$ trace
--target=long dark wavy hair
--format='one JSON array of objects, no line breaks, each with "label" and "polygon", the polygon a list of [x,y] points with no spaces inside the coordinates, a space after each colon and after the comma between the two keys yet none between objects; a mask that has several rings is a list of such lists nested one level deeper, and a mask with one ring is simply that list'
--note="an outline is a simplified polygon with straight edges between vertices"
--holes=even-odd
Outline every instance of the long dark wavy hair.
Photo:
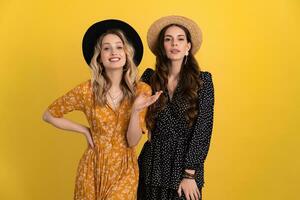
[{"label": "long dark wavy hair", "polygon": [[[189,54],[184,59],[179,76],[179,80],[178,85],[180,82],[182,89],[180,95],[183,95],[183,97],[188,103],[188,107],[185,114],[185,118],[188,122],[188,126],[191,127],[193,124],[198,114],[198,96],[197,92],[202,86],[202,80],[199,79],[200,69],[199,65],[194,56],[190,53]],[[176,26],[180,28],[184,31],[186,35],[187,41],[191,43],[191,47],[190,52],[193,46],[191,39],[191,36],[187,28],[181,25],[175,24],[170,24],[162,29],[159,35],[155,46],[156,64],[155,73],[151,78],[150,83],[153,92],[160,91],[166,91],[168,83],[168,78],[169,70],[171,63],[166,54],[164,47],[164,39],[165,33],[168,28],[172,26]],[[146,117],[147,125],[150,130],[154,128],[155,123],[155,119],[160,112],[164,109],[168,100],[167,96],[162,94],[156,102],[149,107]]]}]

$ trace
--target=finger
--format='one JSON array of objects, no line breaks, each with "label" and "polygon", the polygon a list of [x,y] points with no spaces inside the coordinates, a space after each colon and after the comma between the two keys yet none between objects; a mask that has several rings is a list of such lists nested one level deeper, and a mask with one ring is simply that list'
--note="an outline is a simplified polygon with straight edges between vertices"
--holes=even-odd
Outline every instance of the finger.
[{"label": "finger", "polygon": [[158,91],[160,92],[156,92],[154,96],[157,98],[159,98],[159,97],[162,93],[162,91]]},{"label": "finger", "polygon": [[92,138],[90,136],[88,140],[90,146],[93,148],[94,148],[94,144]]},{"label": "finger", "polygon": [[148,99],[147,104],[147,106],[149,106],[153,104],[156,100],[157,99],[152,98],[150,99]]},{"label": "finger", "polygon": [[183,191],[185,195],[186,200],[190,200],[190,197],[188,192],[184,190]]},{"label": "finger", "polygon": [[94,148],[94,145],[92,141],[89,142],[89,143],[92,148]]},{"label": "finger", "polygon": [[177,192],[179,197],[181,197],[182,193],[182,189],[180,185]]},{"label": "finger", "polygon": [[201,194],[199,188],[197,188],[196,193],[197,191],[198,199],[201,199]]},{"label": "finger", "polygon": [[159,93],[155,95],[155,101],[160,97],[161,93],[160,91]]},{"label": "finger", "polygon": [[193,191],[189,191],[188,194],[188,195],[190,199],[191,200],[196,200],[194,198]]},{"label": "finger", "polygon": [[198,198],[199,200],[198,195],[196,191],[192,191],[194,192],[190,195],[192,195],[192,199],[194,200],[198,200]]},{"label": "finger", "polygon": [[157,91],[159,92],[155,92],[155,94],[150,96],[150,97],[157,98],[161,95],[162,91]]},{"label": "finger", "polygon": [[155,101],[149,97],[143,105],[142,107],[144,108],[149,106],[152,105]]},{"label": "finger", "polygon": [[148,104],[150,105],[157,101],[157,100],[159,97],[159,95],[154,95],[148,98]]},{"label": "finger", "polygon": [[159,97],[161,93],[162,92],[156,92],[155,94],[147,98],[146,101],[142,106],[142,108],[144,108],[149,106],[156,102]]}]

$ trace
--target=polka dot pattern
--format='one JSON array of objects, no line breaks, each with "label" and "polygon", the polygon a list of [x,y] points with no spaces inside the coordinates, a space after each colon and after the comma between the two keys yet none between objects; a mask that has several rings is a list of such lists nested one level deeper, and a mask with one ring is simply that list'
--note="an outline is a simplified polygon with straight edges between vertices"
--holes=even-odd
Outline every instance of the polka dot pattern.
[{"label": "polka dot pattern", "polygon": [[[198,92],[198,105],[199,113],[192,127],[189,127],[184,115],[188,107],[188,102],[182,95],[182,88],[179,82],[171,100],[169,100],[166,106],[158,115],[155,122],[155,126],[151,133],[151,141],[147,141],[144,145],[141,153],[139,157],[140,177],[138,195],[140,199],[165,199],[168,200],[173,199],[173,195],[165,195],[175,193],[182,179],[183,173],[185,169],[194,169],[196,172],[196,182],[199,188],[202,188],[204,183],[204,164],[209,148],[213,125],[214,101],[214,90],[211,73],[207,72],[200,72],[199,78],[203,81],[203,86]],[[144,73],[141,78],[146,83],[150,84],[150,79],[155,72],[151,69],[147,69]],[[156,195],[154,191],[161,193]],[[155,195],[161,196],[156,198]]]}]

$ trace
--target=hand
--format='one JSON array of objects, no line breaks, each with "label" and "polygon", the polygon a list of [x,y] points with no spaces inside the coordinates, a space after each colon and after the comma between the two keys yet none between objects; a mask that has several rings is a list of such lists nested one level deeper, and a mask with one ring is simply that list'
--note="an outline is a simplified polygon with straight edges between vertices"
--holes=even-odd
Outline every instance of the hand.
[{"label": "hand", "polygon": [[160,95],[161,95],[162,91],[158,91],[160,92],[156,92],[154,95],[150,96],[146,96],[145,94],[141,94],[137,97],[136,98],[133,104],[132,111],[135,112],[139,112],[145,108],[149,106],[155,102],[156,102]]},{"label": "hand", "polygon": [[94,144],[91,134],[90,128],[87,128],[84,134],[86,138],[88,145],[92,148],[94,148]]},{"label": "hand", "polygon": [[183,178],[180,184],[177,192],[180,198],[183,190],[186,199],[189,200],[199,200],[201,196],[200,192],[198,188],[195,180],[193,179],[187,179]]}]

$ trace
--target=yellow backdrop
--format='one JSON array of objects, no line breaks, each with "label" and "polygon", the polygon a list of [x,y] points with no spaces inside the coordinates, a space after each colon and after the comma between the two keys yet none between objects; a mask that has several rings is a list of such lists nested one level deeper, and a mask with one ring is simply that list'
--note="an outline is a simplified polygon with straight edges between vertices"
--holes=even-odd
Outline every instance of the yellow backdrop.
[{"label": "yellow backdrop", "polygon": [[[1,114],[0,127],[1,132],[0,147],[0,200],[51,200],[56,199],[61,200],[72,199],[77,164],[86,146],[86,141],[82,135],[58,130],[40,120],[42,113],[53,100],[86,79],[90,76],[88,68],[84,61],[81,50],[82,37],[88,27],[96,21],[111,18],[124,20],[133,25],[141,35],[146,48],[144,58],[139,69],[141,74],[146,67],[153,66],[155,59],[146,46],[146,37],[147,29],[153,21],[163,16],[174,14],[186,16],[196,21],[202,28],[204,35],[203,45],[197,56],[203,70],[210,71],[213,75],[216,99],[214,128],[210,151],[206,163],[206,170],[204,194],[205,200],[281,200],[285,199],[294,200],[299,199],[300,177],[300,138],[299,134],[300,92],[299,70],[300,44],[299,34],[300,8],[300,0],[255,0],[249,1],[237,0],[219,1],[183,0],[163,1],[159,0],[143,1],[132,0],[122,1],[88,1],[67,0],[35,1],[1,0],[0,5],[0,75],[0,110]],[[66,116],[86,124],[83,114],[74,112]],[[139,146],[140,151],[143,142]]]}]

